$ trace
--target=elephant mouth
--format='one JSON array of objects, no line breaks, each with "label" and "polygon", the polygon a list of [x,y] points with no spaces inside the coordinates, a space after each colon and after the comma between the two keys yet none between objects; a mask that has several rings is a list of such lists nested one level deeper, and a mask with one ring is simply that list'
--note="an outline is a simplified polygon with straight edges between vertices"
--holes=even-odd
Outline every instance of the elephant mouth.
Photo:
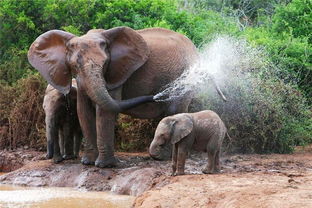
[{"label": "elephant mouth", "polygon": [[171,158],[171,145],[167,145],[164,147],[159,149],[159,150],[152,154],[150,152],[150,156],[155,160],[159,161],[163,161],[170,160]]},{"label": "elephant mouth", "polygon": [[161,156],[155,155],[157,156],[153,155],[149,155],[155,160],[160,161],[164,161],[164,160]]}]

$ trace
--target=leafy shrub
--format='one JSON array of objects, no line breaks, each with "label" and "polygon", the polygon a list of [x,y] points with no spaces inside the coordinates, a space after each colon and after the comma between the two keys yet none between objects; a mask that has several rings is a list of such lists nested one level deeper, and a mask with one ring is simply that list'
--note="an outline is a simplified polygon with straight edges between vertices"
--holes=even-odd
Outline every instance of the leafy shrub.
[{"label": "leafy shrub", "polygon": [[[221,57],[221,60],[229,60],[229,62],[222,66],[216,76],[228,99],[226,103],[220,100],[219,96],[215,95],[215,90],[210,87],[206,90],[202,91],[198,99],[202,104],[201,109],[211,109],[219,113],[226,125],[233,140],[231,141],[229,150],[236,152],[251,153],[269,153],[273,152],[280,153],[291,153],[296,145],[304,145],[312,142],[312,113],[304,98],[295,85],[288,81],[285,82],[280,76],[280,74],[287,74],[270,62],[268,56],[261,50],[258,51],[247,46],[241,41],[236,44],[231,42],[226,44],[236,47],[232,57],[230,52],[223,55],[231,58]],[[235,66],[236,61],[230,60],[237,60],[239,64]]]},{"label": "leafy shrub", "polygon": [[[102,28],[107,29],[118,26],[128,26],[137,29],[141,29],[151,27],[163,27],[177,31],[187,35],[190,38],[198,45],[211,37],[213,33],[218,33],[231,32],[235,31],[235,25],[230,18],[228,19],[224,18],[219,14],[213,11],[202,12],[199,14],[194,13],[190,14],[183,10],[179,10],[175,1],[157,0],[147,0],[143,1],[133,0],[90,0],[92,1],[78,0],[67,1],[59,0],[32,0],[26,1],[12,0],[4,0],[0,2],[0,80],[4,80],[8,83],[11,84],[29,72],[20,68],[30,68],[26,57],[26,53],[31,43],[41,34],[52,29],[62,29],[77,35],[81,35],[94,28]],[[6,66],[11,66],[8,72]]]},{"label": "leafy shrub", "polygon": [[24,79],[20,79],[14,86],[10,87],[6,85],[0,85],[0,94],[1,118],[0,122],[1,126],[0,141],[0,148],[16,149],[17,147],[26,146],[39,149],[44,147],[45,145],[44,114],[42,106],[42,102],[46,85],[40,75],[32,75]]},{"label": "leafy shrub", "polygon": [[117,151],[147,151],[150,144],[154,136],[154,133],[156,129],[157,125],[159,121],[158,119],[134,119],[129,116],[121,114],[117,120],[116,133],[116,140],[115,145]]},{"label": "leafy shrub", "polygon": [[[44,112],[42,107],[43,99],[46,83],[38,73],[34,75],[30,75],[26,78],[20,79],[17,83],[12,86],[5,84],[0,84],[0,149],[14,149],[25,146],[39,150],[44,150],[46,146]],[[124,115],[120,115],[116,128],[116,149],[120,151],[146,151],[152,139],[158,122],[156,120],[146,119],[133,119],[129,116]]]},{"label": "leafy shrub", "polygon": [[289,34],[296,38],[307,38],[308,43],[312,44],[312,33],[311,35],[312,27],[311,23],[312,19],[312,2],[309,0],[292,0],[289,4],[285,5],[280,5],[277,7],[272,19],[272,32],[278,33],[278,34],[282,35],[286,34],[286,36]]},{"label": "leafy shrub", "polygon": [[[311,113],[302,102],[299,92],[287,87],[284,82],[275,82],[262,80],[255,85],[247,85],[239,86],[241,84],[233,85],[225,90],[228,99],[228,103],[222,103],[219,98],[210,95],[208,99],[200,98],[206,103],[201,109],[210,109],[217,112],[225,123],[229,131],[232,140],[227,140],[227,151],[231,152],[250,153],[291,153],[296,145],[305,145],[312,142],[312,124]],[[293,100],[287,100],[289,95],[293,97]]]}]

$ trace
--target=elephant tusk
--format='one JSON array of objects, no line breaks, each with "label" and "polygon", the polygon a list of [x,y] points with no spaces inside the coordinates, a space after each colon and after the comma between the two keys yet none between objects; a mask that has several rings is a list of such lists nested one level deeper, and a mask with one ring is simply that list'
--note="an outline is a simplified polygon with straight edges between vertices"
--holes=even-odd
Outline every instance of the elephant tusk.
[{"label": "elephant tusk", "polygon": [[228,100],[226,98],[218,86],[216,84],[216,88],[218,93],[225,102]]},{"label": "elephant tusk", "polygon": [[213,82],[219,95],[220,95],[224,102],[225,101],[226,103],[227,100],[225,96],[224,95],[216,82],[214,77],[211,75],[210,74],[210,78]]}]

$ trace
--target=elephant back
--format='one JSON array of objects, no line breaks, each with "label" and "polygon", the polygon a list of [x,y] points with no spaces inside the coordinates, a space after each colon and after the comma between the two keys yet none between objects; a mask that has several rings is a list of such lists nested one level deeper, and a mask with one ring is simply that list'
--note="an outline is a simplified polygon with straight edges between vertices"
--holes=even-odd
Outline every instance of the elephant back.
[{"label": "elephant back", "polygon": [[162,90],[164,86],[176,79],[196,61],[198,57],[198,53],[194,43],[185,36],[179,33],[169,30],[161,28],[150,28],[148,29],[138,30],[138,32],[146,42],[149,48],[150,52],[148,59],[143,66],[134,73],[127,81],[124,85],[123,95],[123,99],[125,99],[143,95],[156,94]]}]

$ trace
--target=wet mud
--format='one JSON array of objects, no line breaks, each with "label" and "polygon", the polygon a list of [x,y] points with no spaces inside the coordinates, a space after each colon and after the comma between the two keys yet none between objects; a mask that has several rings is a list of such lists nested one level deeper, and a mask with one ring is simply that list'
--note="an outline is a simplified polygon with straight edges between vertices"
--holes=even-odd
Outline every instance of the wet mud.
[{"label": "wet mud", "polygon": [[102,192],[87,192],[78,190],[74,190],[70,188],[64,188],[46,187],[42,188],[34,187],[25,187],[6,185],[0,185],[0,207],[3,208],[71,208],[128,208],[134,200],[134,197],[123,195],[117,195],[112,193]]}]

